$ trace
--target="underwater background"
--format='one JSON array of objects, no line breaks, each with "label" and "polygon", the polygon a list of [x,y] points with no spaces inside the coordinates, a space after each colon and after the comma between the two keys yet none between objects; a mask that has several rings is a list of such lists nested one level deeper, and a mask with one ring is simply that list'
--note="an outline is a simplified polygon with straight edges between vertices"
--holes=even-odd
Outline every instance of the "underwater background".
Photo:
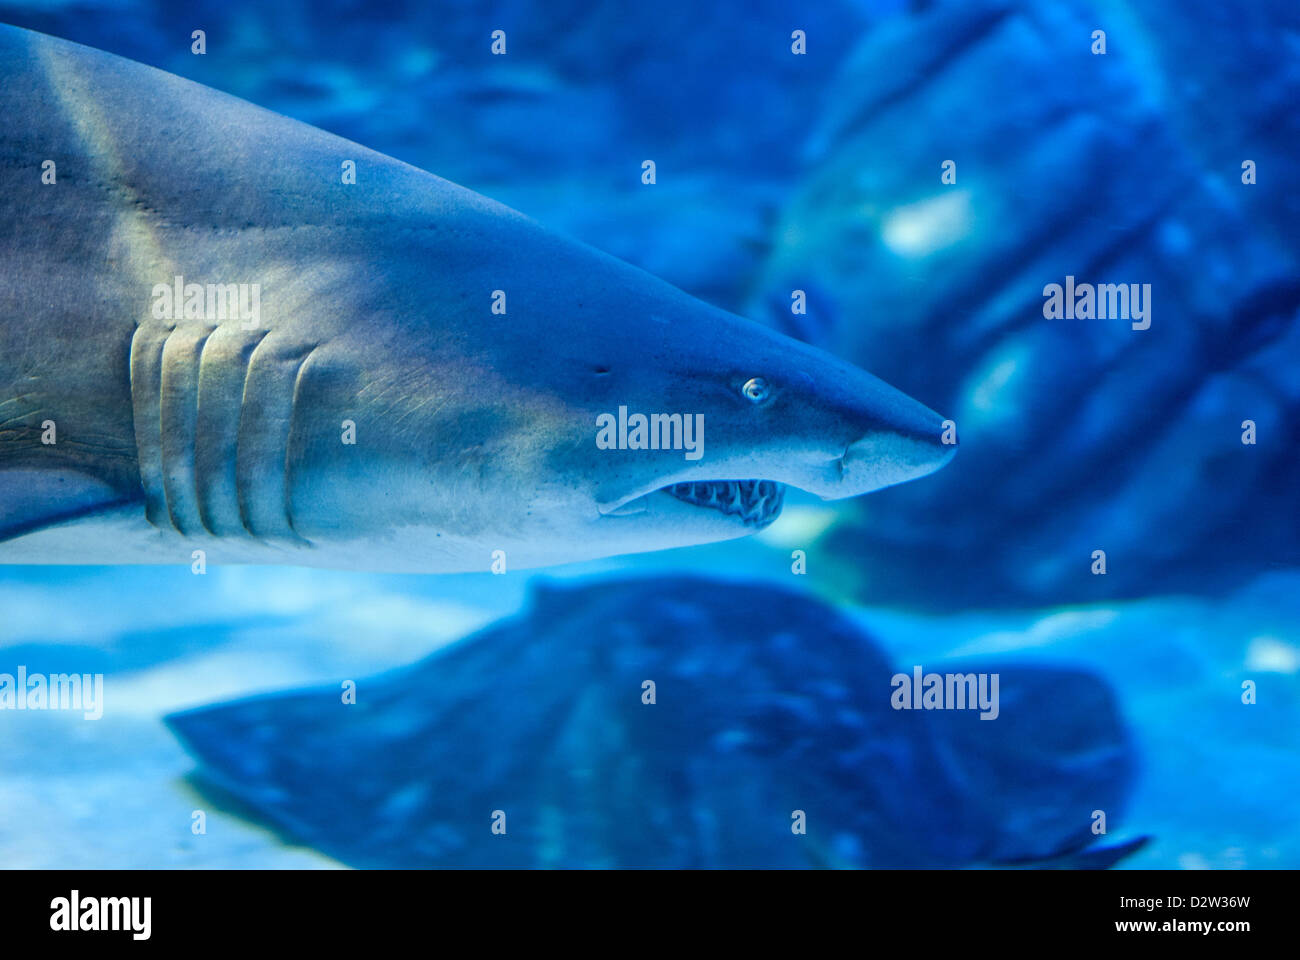
[{"label": "underwater background", "polygon": [[[103,719],[66,711],[0,712],[0,867],[667,866],[1091,866],[1087,851],[1122,850],[1119,867],[1300,867],[1300,225],[1300,10],[1293,2],[916,2],[725,0],[641,5],[564,0],[420,3],[0,2],[0,18],[165,69],[348,138],[490,196],[721,306],[838,353],[957,421],[962,449],[939,474],[855,500],[827,503],[791,493],[776,525],[748,540],[505,575],[399,576],[284,568],[0,567],[0,671],[104,673]],[[890,675],[953,665],[1003,674],[1002,717],[890,710]],[[1152,284],[1150,330],[1111,320],[1045,319],[1043,287],[1066,280]],[[488,53],[496,29],[508,34],[508,56]],[[357,704],[339,706],[342,682],[357,683]],[[190,53],[192,30],[206,30],[207,54]],[[510,817],[505,837],[489,831],[495,809]],[[656,680],[657,702],[642,703],[642,678]],[[807,313],[791,312],[791,291],[806,291]],[[791,811],[806,812],[807,834],[791,832]],[[657,183],[640,182],[644,159],[656,161]],[[792,31],[805,31],[807,54],[792,54]]]}]

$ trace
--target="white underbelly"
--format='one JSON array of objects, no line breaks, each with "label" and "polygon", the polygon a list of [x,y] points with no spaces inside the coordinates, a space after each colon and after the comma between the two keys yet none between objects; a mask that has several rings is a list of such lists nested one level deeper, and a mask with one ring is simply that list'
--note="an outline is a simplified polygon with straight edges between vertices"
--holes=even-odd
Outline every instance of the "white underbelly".
[{"label": "white underbelly", "polygon": [[491,569],[491,550],[483,545],[421,531],[394,532],[382,538],[328,544],[182,534],[172,529],[155,527],[147,521],[142,505],[133,505],[50,526],[0,543],[0,564],[101,565],[140,564],[193,566],[201,559],[207,566],[243,564],[289,565],[386,572],[456,572]]}]

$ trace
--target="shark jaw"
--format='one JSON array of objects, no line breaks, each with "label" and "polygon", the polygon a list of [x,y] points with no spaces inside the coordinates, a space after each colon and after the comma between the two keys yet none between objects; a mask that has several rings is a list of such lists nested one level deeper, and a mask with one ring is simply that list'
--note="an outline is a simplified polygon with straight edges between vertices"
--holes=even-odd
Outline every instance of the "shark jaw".
[{"label": "shark jaw", "polygon": [[754,532],[770,525],[781,513],[786,488],[784,484],[767,480],[705,480],[674,483],[628,500],[612,509],[603,512],[603,516],[626,516],[644,513],[651,497],[670,497],[677,501],[730,518]]},{"label": "shark jaw", "polygon": [[739,517],[742,523],[757,530],[770,525],[781,513],[786,486],[773,481],[710,481],[678,483],[658,490],[689,504],[718,511],[726,515]]}]

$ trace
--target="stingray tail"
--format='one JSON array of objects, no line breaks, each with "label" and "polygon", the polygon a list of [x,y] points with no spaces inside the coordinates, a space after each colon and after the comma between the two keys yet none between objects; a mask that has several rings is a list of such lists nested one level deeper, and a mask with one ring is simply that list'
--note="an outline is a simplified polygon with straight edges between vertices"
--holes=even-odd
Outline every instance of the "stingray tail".
[{"label": "stingray tail", "polygon": [[1094,847],[1077,849],[1046,860],[1031,862],[1005,863],[999,865],[1008,868],[1043,870],[1100,870],[1109,869],[1146,846],[1151,839],[1151,836],[1142,836],[1135,839],[1103,847]]}]

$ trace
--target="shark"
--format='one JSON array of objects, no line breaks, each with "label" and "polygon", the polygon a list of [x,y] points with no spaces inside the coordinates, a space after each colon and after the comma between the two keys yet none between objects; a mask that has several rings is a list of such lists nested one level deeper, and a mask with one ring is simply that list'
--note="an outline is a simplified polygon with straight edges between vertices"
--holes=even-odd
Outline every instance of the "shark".
[{"label": "shark", "polygon": [[833,501],[921,477],[943,466],[956,451],[951,422],[883,381],[825,352],[694,298],[659,279],[439,177],[325,132],[166,72],[60,39],[0,24],[0,524],[0,562],[32,564],[161,564],[205,561],[431,573],[487,569],[494,556],[531,567],[718,541],[753,534],[777,520],[789,486]]}]

